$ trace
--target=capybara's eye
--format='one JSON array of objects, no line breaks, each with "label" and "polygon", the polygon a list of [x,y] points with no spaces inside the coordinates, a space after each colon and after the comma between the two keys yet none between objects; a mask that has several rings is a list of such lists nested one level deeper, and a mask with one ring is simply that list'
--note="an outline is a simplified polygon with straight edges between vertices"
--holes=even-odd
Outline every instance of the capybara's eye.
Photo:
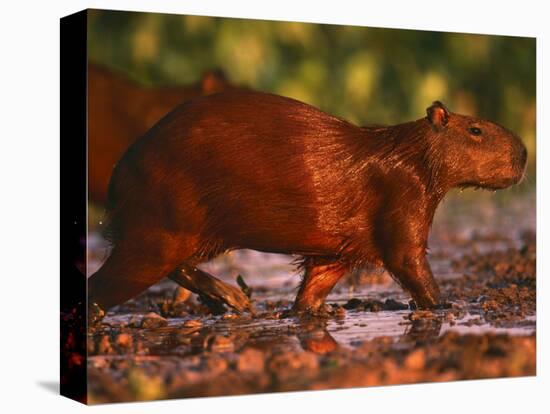
[{"label": "capybara's eye", "polygon": [[469,133],[473,135],[477,136],[481,135],[482,132],[480,128],[474,127],[472,127],[468,129]]}]

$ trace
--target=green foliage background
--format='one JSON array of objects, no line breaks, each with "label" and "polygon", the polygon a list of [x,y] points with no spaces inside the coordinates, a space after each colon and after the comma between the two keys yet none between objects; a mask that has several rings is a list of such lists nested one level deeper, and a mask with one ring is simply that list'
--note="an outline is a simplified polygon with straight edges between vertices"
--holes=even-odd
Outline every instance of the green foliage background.
[{"label": "green foliage background", "polygon": [[536,101],[536,41],[530,38],[330,25],[112,11],[91,11],[89,23],[89,60],[114,68],[147,85],[195,83],[206,69],[221,68],[233,83],[298,99],[360,125],[370,123],[393,124],[423,117],[427,106],[434,100],[442,100],[452,111],[480,116],[497,122],[518,133],[526,143],[530,154],[530,176],[534,178]]}]

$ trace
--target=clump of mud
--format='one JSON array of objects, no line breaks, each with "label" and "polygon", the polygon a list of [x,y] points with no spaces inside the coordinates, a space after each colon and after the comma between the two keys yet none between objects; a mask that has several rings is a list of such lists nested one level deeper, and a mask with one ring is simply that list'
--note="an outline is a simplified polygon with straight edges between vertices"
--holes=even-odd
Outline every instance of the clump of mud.
[{"label": "clump of mud", "polygon": [[463,277],[456,280],[443,283],[442,287],[448,296],[449,301],[457,303],[468,302],[467,308],[477,311],[484,320],[490,322],[496,326],[510,326],[527,318],[535,315],[536,305],[536,247],[534,233],[528,232],[522,235],[523,245],[519,248],[510,248],[500,251],[482,254],[472,254],[466,255],[452,263],[454,268],[463,273]]}]

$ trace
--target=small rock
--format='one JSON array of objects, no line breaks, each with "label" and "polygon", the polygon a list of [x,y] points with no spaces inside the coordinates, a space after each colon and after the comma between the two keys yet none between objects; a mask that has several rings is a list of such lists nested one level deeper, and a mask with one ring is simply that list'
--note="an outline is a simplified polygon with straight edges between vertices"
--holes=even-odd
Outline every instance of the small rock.
[{"label": "small rock", "polygon": [[408,316],[409,320],[414,321],[424,319],[431,319],[435,317],[435,315],[433,312],[426,310],[425,311],[421,310],[417,310],[413,312]]},{"label": "small rock", "polygon": [[356,298],[349,299],[347,303],[343,305],[343,308],[349,310],[355,309],[361,306],[362,302],[361,300]]},{"label": "small rock", "polygon": [[444,321],[450,322],[454,322],[455,320],[455,316],[454,314],[449,312],[449,313],[446,314],[444,318],[446,320]]},{"label": "small rock", "polygon": [[174,305],[186,302],[191,296],[191,291],[188,290],[182,287],[178,287],[174,290],[173,297],[173,303]]},{"label": "small rock", "polygon": [[252,348],[248,348],[241,352],[238,358],[237,365],[237,370],[240,372],[250,372],[255,373],[262,372],[265,364],[264,359],[264,354],[259,350]]},{"label": "small rock", "polygon": [[216,376],[224,372],[228,367],[228,362],[223,358],[217,355],[213,355],[206,357],[203,362],[202,367],[208,375]]},{"label": "small rock", "polygon": [[116,345],[122,348],[127,348],[131,347],[133,340],[131,335],[126,333],[120,333],[116,338]]},{"label": "small rock", "polygon": [[198,319],[192,319],[184,322],[182,326],[186,328],[199,328],[202,326],[202,322]]},{"label": "small rock", "polygon": [[424,368],[425,364],[425,354],[424,350],[420,349],[418,349],[413,351],[405,358],[404,364],[407,368],[417,370]]},{"label": "small rock", "polygon": [[144,315],[141,321],[141,328],[148,329],[153,329],[163,327],[167,325],[167,320],[159,315],[153,312],[147,313],[149,314]]},{"label": "small rock", "polygon": [[487,300],[483,302],[481,306],[484,311],[495,311],[499,309],[499,305],[497,301],[493,300]]},{"label": "small rock", "polygon": [[372,312],[378,312],[384,309],[384,305],[381,301],[369,299],[363,302],[363,307],[364,305],[365,310]]},{"label": "small rock", "polygon": [[292,352],[287,352],[273,356],[269,362],[268,367],[273,374],[277,376],[280,381],[283,381],[297,375],[306,376],[316,373],[319,367],[319,362],[318,358],[313,352],[305,352],[298,353]]},{"label": "small rock", "polygon": [[97,350],[99,354],[109,354],[113,353],[113,349],[108,335],[104,335],[100,340],[97,347]]},{"label": "small rock", "polygon": [[387,310],[393,311],[398,310],[407,310],[409,309],[409,305],[404,303],[399,302],[393,299],[387,299],[384,303],[384,309]]},{"label": "small rock", "polygon": [[220,335],[216,335],[207,341],[207,347],[210,351],[215,352],[229,352],[233,351],[235,346],[233,341],[231,338]]},{"label": "small rock", "polygon": [[497,276],[501,276],[505,274],[508,271],[509,265],[508,263],[500,262],[501,263],[497,263],[494,267],[494,270]]}]

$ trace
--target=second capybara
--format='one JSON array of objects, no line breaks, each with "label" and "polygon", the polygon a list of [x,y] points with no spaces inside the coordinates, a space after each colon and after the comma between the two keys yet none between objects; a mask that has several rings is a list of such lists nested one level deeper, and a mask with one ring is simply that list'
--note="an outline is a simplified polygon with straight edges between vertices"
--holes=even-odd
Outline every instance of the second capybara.
[{"label": "second capybara", "polygon": [[88,66],[88,145],[89,163],[88,168],[89,198],[97,204],[104,205],[107,200],[107,192],[109,180],[116,163],[131,144],[178,104],[196,97],[215,93],[232,87],[221,70],[205,71],[199,82],[191,86],[145,87],[112,70],[91,62]]},{"label": "second capybara", "polygon": [[199,98],[178,107],[129,148],[116,167],[110,185],[109,201],[110,229],[113,248],[109,258],[89,280],[90,302],[108,308],[132,298],[165,276],[169,276],[190,290],[215,298],[238,309],[247,307],[235,288],[197,268],[198,264],[229,250],[245,248],[300,256],[304,274],[293,308],[299,312],[317,312],[323,308],[324,300],[339,279],[349,270],[369,264],[385,267],[421,308],[430,308],[440,304],[440,293],[426,257],[428,234],[437,207],[450,188],[475,186],[490,189],[502,189],[521,181],[526,167],[527,151],[518,136],[493,122],[451,112],[439,101],[427,107],[427,116],[411,122],[385,127],[361,128],[296,100],[270,94],[247,91],[233,91]]}]

